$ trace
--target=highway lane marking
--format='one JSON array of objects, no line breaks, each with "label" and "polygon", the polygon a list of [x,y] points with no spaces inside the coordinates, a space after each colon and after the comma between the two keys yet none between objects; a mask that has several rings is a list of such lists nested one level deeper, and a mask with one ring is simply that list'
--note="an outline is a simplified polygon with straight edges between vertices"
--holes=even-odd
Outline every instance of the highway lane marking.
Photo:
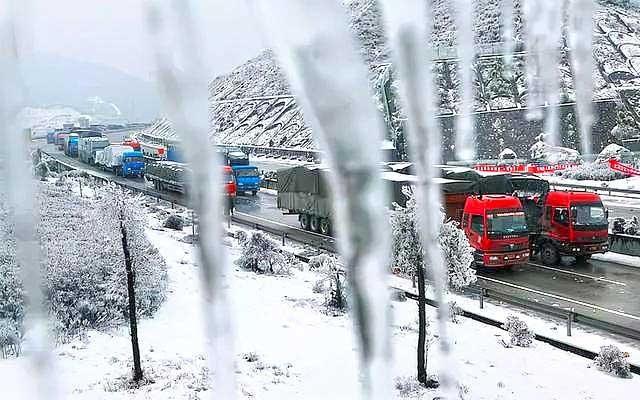
[{"label": "highway lane marking", "polygon": [[572,271],[569,271],[551,267],[529,262],[529,263],[525,265],[530,265],[538,268],[552,270],[550,271],[555,271],[560,273],[564,273],[569,275],[573,275],[590,279],[597,281],[600,281],[609,283],[622,286],[627,286],[627,284],[622,282],[615,281],[602,277],[593,276],[580,273]]},{"label": "highway lane marking", "polygon": [[640,317],[619,311],[609,309],[592,304],[549,293],[546,293],[536,289],[533,289],[503,281],[483,276],[478,276],[478,278],[501,285],[532,293],[566,302],[572,303],[597,310],[609,313],[633,320],[640,321]]}]

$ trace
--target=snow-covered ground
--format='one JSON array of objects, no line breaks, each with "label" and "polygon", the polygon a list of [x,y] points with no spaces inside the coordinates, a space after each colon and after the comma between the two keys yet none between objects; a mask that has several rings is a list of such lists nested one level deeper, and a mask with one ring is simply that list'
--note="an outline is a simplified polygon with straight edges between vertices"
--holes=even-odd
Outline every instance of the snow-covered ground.
[{"label": "snow-covered ground", "polygon": [[[350,319],[346,316],[332,316],[323,312],[322,295],[313,293],[312,287],[317,277],[314,272],[297,270],[289,277],[259,275],[234,268],[229,278],[235,319],[236,376],[240,398],[271,399],[358,399],[358,356]],[[85,340],[77,340],[56,348],[57,374],[64,399],[194,399],[207,397],[207,374],[200,308],[200,289],[193,245],[180,241],[191,231],[177,232],[158,228],[160,222],[152,218],[153,228],[148,231],[149,238],[166,260],[169,270],[170,287],[167,301],[154,318],[141,321],[139,328],[144,371],[151,382],[137,389],[128,388],[127,380],[131,366],[129,335],[126,327],[110,332],[91,332]],[[537,342],[533,348],[506,348],[500,343],[506,332],[463,318],[459,324],[451,324],[454,343],[457,377],[467,392],[464,399],[631,399],[640,389],[640,379],[636,376],[631,379],[614,378],[595,369],[588,360]],[[394,357],[391,375],[397,377],[413,376],[415,368],[416,303],[407,301],[393,303],[394,324],[392,337]],[[24,398],[32,388],[24,359],[0,360],[0,385],[3,389],[3,398],[15,400]],[[429,371],[435,374],[438,363],[437,351],[430,351]],[[436,391],[423,391],[421,398],[431,399],[440,394]],[[238,258],[239,250],[235,246],[231,251],[232,259]],[[433,310],[429,308],[430,320],[434,319]]]}]

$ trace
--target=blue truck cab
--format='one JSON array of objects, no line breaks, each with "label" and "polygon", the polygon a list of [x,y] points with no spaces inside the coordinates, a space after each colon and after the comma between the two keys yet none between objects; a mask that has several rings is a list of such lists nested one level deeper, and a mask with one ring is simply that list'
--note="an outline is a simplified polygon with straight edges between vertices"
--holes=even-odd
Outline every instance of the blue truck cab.
[{"label": "blue truck cab", "polygon": [[64,147],[63,145],[64,150],[64,154],[70,157],[78,157],[78,151],[79,139],[78,135],[71,133],[73,134],[71,134],[65,138]]},{"label": "blue truck cab", "polygon": [[255,196],[260,189],[260,184],[261,178],[257,167],[250,165],[232,165],[232,169],[236,179],[237,191],[238,194],[246,192],[251,192]]},{"label": "blue truck cab", "polygon": [[122,153],[122,177],[136,176],[143,177],[145,169],[145,165],[142,151],[131,151]]},{"label": "blue truck cab", "polygon": [[55,144],[56,134],[56,130],[54,129],[52,129],[47,131],[47,144]]}]

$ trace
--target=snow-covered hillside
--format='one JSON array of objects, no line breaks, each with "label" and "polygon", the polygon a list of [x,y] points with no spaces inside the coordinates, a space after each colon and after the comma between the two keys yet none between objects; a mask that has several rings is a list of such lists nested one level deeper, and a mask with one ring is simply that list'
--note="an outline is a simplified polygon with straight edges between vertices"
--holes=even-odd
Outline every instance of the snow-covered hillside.
[{"label": "snow-covered hillside", "polygon": [[[323,304],[323,295],[313,290],[320,275],[314,271],[293,269],[290,276],[261,275],[235,267],[229,276],[235,321],[235,376],[239,399],[358,399],[359,376],[357,347],[348,315],[326,314]],[[143,367],[147,378],[140,387],[130,386],[130,339],[127,329],[90,333],[86,339],[73,341],[56,349],[56,373],[62,383],[62,397],[68,399],[207,399],[209,388],[205,346],[202,339],[201,296],[197,264],[194,259],[194,247],[184,241],[191,230],[175,231],[161,228],[161,219],[152,217],[147,236],[165,259],[169,270],[169,297],[154,318],[141,320],[139,328]],[[640,380],[617,378],[598,371],[589,360],[551,347],[543,342],[534,342],[532,347],[504,347],[509,338],[505,331],[459,317],[459,323],[449,323],[454,339],[455,366],[462,399],[488,400],[501,399],[526,400],[551,399],[576,400],[591,399],[608,400],[628,398],[628,394],[640,390]],[[430,399],[442,395],[439,390],[426,390],[415,383],[416,304],[411,301],[395,301],[393,305],[392,341],[394,358],[389,379],[396,381],[393,399],[413,398]],[[5,395],[14,400],[26,399],[33,386],[15,384],[26,380],[30,373],[24,359],[0,360],[0,379]],[[436,373],[440,359],[435,349],[435,336],[430,333],[429,372]],[[234,261],[241,255],[235,240],[227,241]],[[429,309],[429,320],[435,320],[433,309]]]},{"label": "snow-covered hillside", "polygon": [[[271,141],[281,147],[314,147],[308,125],[304,122],[300,109],[292,99],[282,72],[271,52],[267,50],[228,74],[217,78],[210,84],[211,123],[219,141],[224,143],[265,145]],[[616,123],[616,115],[608,115],[615,106],[612,100],[622,96],[626,114],[631,113],[634,117],[640,109],[640,96],[636,94],[640,67],[634,48],[639,44],[640,11],[601,1],[597,7],[594,53],[596,60],[593,76],[595,100],[612,102],[612,106],[603,106],[600,126],[596,123],[596,135],[607,136]],[[477,112],[496,111],[526,107],[525,55],[514,56],[514,75],[507,74],[501,57],[492,55],[501,52],[501,2],[497,0],[473,0],[476,52],[482,56],[476,63],[476,91],[474,107]],[[455,50],[456,32],[450,1],[433,0],[435,22],[430,43],[433,47],[434,67],[441,101],[440,108],[442,116],[452,115],[458,111],[460,101]],[[344,4],[353,29],[361,46],[363,57],[369,66],[373,89],[383,82],[390,53],[383,33],[380,11],[373,0],[345,0]],[[568,49],[565,44],[562,49],[559,67],[561,83],[561,101],[565,103],[575,100],[571,68],[568,61]],[[527,124],[512,124],[504,129],[507,142],[527,142],[525,148],[532,144],[539,131],[532,134],[526,130]],[[561,113],[564,121],[561,125],[570,143],[575,143],[575,110]],[[521,4],[519,0],[515,4],[516,18],[514,22],[516,50],[522,50],[522,19],[520,15]],[[499,150],[479,150],[485,156],[496,156]],[[525,118],[517,113],[512,118]],[[607,142],[605,138],[595,143]],[[487,122],[479,121],[480,127]]]}]

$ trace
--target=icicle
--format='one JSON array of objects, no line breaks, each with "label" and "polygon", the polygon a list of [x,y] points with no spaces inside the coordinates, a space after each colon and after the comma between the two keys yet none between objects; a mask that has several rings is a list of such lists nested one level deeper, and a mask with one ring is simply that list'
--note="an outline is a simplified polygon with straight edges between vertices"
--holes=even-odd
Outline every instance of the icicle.
[{"label": "icicle", "polygon": [[421,237],[425,251],[425,263],[433,269],[435,296],[438,306],[438,320],[439,342],[443,358],[439,370],[439,376],[447,398],[453,398],[456,378],[453,373],[451,352],[447,331],[448,308],[444,300],[445,285],[447,281],[447,273],[438,244],[438,229],[441,219],[440,210],[441,198],[440,187],[434,182],[437,172],[434,166],[440,163],[441,155],[441,132],[436,120],[438,99],[431,70],[425,63],[427,59],[427,50],[423,44],[430,35],[431,18],[425,14],[425,3],[420,0],[405,0],[401,6],[393,0],[383,0],[388,35],[392,46],[395,62],[399,72],[400,92],[407,111],[410,147],[419,179],[419,183],[416,193],[420,212]]},{"label": "icicle", "polygon": [[524,9],[526,32],[526,49],[528,53],[527,62],[528,94],[528,107],[530,111],[529,117],[537,119],[541,117],[541,107],[546,104],[548,108],[548,113],[545,119],[544,129],[546,134],[546,140],[553,145],[560,145],[558,113],[557,107],[559,96],[558,74],[559,48],[561,37],[562,8],[564,0],[524,0]]},{"label": "icicle", "polygon": [[502,0],[501,14],[502,16],[502,27],[503,53],[503,61],[508,71],[511,71],[512,67],[512,56],[515,50],[515,42],[514,38],[515,34],[514,27],[514,0]]},{"label": "icicle", "polygon": [[[226,289],[225,275],[227,267],[226,252],[221,244],[222,188],[220,176],[222,163],[218,161],[208,138],[208,106],[207,79],[202,58],[202,39],[200,22],[193,12],[194,2],[174,0],[166,11],[171,15],[162,17],[162,9],[153,3],[148,3],[148,25],[154,42],[157,71],[166,111],[183,140],[186,156],[192,171],[190,190],[190,201],[199,218],[199,241],[198,252],[204,300],[204,315],[208,348],[208,359],[213,375],[213,397],[221,399],[231,399],[236,398],[234,357],[231,328],[231,318]],[[163,46],[170,38],[177,40],[174,47]],[[176,56],[176,61],[181,63],[178,69],[170,55]],[[160,38],[164,32],[168,37]]]},{"label": "icicle", "polygon": [[570,55],[573,71],[573,78],[580,130],[582,154],[592,154],[591,130],[593,119],[592,101],[593,97],[593,55],[592,51],[593,31],[593,17],[594,7],[593,0],[571,0],[569,12],[569,33]]},{"label": "icicle", "polygon": [[473,105],[474,101],[473,63],[474,57],[474,39],[472,29],[472,22],[473,8],[471,0],[455,0],[455,11],[457,30],[457,44],[459,64],[458,72],[459,70],[462,91],[461,96],[461,103],[456,121],[456,140],[455,147],[456,155],[459,160],[472,160],[475,156],[475,139],[473,135],[473,120],[472,113],[474,109]]},{"label": "icicle", "polygon": [[33,395],[39,399],[54,399],[58,397],[55,375],[54,360],[50,353],[48,318],[42,288],[40,244],[37,237],[36,228],[37,219],[36,182],[33,176],[28,144],[31,137],[25,137],[22,125],[18,119],[19,112],[25,106],[24,92],[19,71],[21,45],[25,45],[26,28],[31,25],[26,20],[28,1],[11,1],[5,5],[6,15],[0,14],[0,130],[5,138],[5,166],[4,173],[6,180],[9,207],[13,219],[16,248],[16,257],[24,290],[28,294],[25,318],[25,353],[28,357],[33,384],[24,383],[33,389]]},{"label": "icicle", "polygon": [[302,103],[305,119],[309,122],[323,149],[331,169],[332,188],[340,250],[348,268],[354,303],[353,309],[364,374],[363,399],[388,399],[392,397],[391,389],[389,327],[389,306],[386,282],[389,242],[386,226],[385,193],[379,174],[380,146],[383,136],[383,124],[380,113],[376,109],[368,87],[367,70],[361,59],[347,24],[345,11],[338,2],[322,0],[263,0],[255,2],[259,16],[271,38],[280,62],[284,66],[298,102]]}]

